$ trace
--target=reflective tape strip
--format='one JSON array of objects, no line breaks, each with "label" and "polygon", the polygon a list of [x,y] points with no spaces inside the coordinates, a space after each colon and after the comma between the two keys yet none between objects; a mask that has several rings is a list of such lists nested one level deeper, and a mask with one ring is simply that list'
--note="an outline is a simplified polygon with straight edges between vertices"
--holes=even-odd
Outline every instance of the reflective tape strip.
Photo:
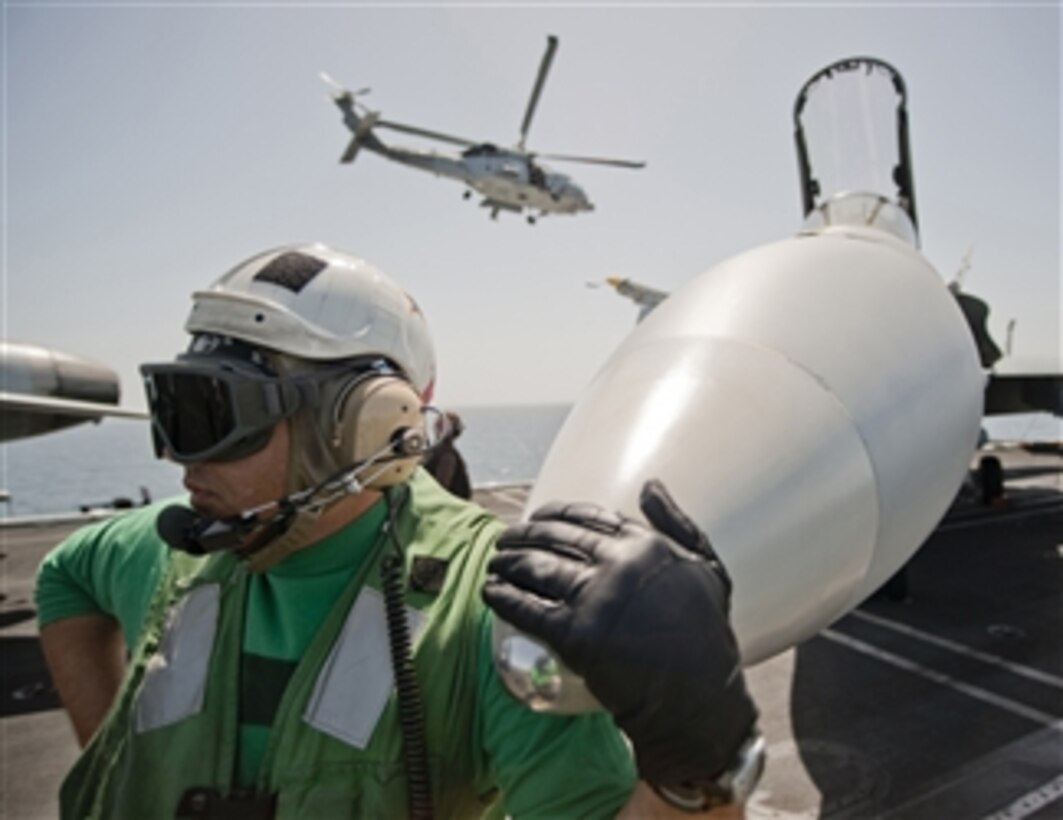
[{"label": "reflective tape strip", "polygon": [[210,658],[216,634],[220,596],[220,584],[205,584],[194,589],[181,600],[170,614],[158,650],[149,660],[136,705],[136,732],[141,733],[168,725],[198,713],[203,707]]},{"label": "reflective tape strip", "polygon": [[[348,616],[340,635],[319,674],[303,717],[309,725],[358,749],[366,748],[394,686],[394,682],[383,595],[376,590],[365,588],[359,595]],[[425,616],[416,609],[405,607],[412,640],[416,640],[426,621]]]}]

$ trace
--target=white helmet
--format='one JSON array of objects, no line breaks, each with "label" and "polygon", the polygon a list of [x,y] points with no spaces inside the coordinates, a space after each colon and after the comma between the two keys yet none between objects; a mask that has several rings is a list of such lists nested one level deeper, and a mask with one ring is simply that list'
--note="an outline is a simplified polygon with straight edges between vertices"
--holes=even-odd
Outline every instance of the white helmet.
[{"label": "white helmet", "polygon": [[235,338],[303,360],[324,362],[365,356],[383,356],[399,368],[425,401],[430,400],[435,380],[435,355],[427,324],[415,301],[395,282],[364,260],[321,244],[283,246],[251,257],[219,278],[209,289],[193,293],[193,307],[184,327],[190,334],[205,333]]},{"label": "white helmet", "polygon": [[[424,431],[424,412],[435,383],[435,355],[427,324],[416,303],[391,279],[361,259],[320,244],[284,246],[253,256],[223,275],[206,290],[196,291],[185,329],[193,335],[192,352],[175,366],[144,366],[145,374],[160,378],[177,368],[183,373],[201,372],[215,347],[228,357],[225,372],[208,371],[215,380],[232,379],[231,344],[226,339],[244,342],[264,353],[271,372],[258,379],[316,385],[316,389],[290,406],[278,401],[260,407],[262,391],[250,393],[260,402],[233,414],[228,437],[238,443],[247,437],[244,415],[254,424],[274,424],[282,417],[290,418],[291,441],[287,480],[289,494],[320,486],[343,469],[359,463],[373,468],[371,476],[358,476],[364,487],[382,489],[405,481],[416,468],[422,454],[374,461],[382,452],[390,452],[400,431]],[[250,559],[251,569],[265,570],[292,551],[306,546],[305,538],[321,510],[299,509],[286,532],[263,545]],[[204,444],[200,429],[177,426],[173,435],[189,433],[179,442],[192,447]]]}]

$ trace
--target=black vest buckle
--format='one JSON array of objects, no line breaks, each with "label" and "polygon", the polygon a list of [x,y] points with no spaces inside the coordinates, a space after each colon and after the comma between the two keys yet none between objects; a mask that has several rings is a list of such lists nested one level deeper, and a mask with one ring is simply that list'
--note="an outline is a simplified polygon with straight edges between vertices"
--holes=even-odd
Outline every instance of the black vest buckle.
[{"label": "black vest buckle", "polygon": [[175,817],[179,820],[273,820],[276,810],[276,794],[257,794],[249,790],[237,790],[223,797],[217,789],[201,787],[192,787],[184,792],[179,801]]}]

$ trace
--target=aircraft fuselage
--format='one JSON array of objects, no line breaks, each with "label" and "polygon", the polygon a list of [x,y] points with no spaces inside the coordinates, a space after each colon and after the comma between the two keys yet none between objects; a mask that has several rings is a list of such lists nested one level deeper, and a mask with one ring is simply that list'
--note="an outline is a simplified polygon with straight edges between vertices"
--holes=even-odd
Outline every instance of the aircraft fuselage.
[{"label": "aircraft fuselage", "polygon": [[504,210],[521,211],[528,208],[542,214],[572,214],[593,210],[593,205],[583,190],[566,175],[552,171],[548,167],[534,161],[529,155],[488,145],[477,145],[460,155],[432,150],[421,150],[391,146],[380,148],[367,144],[365,148],[397,162],[442,176],[458,180],[484,196],[483,206]]}]

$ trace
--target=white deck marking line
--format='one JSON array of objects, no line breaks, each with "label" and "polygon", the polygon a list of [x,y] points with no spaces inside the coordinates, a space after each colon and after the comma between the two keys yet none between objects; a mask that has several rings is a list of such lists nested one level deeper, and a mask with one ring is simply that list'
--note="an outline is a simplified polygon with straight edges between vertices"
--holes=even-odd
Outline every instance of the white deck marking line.
[{"label": "white deck marking line", "polygon": [[827,628],[820,633],[824,637],[881,661],[917,675],[926,679],[1044,726],[1059,730],[1063,729],[1057,717],[964,682],[943,673],[938,672],[902,657]]},{"label": "white deck marking line", "polygon": [[1037,788],[1028,792],[1001,810],[987,816],[982,820],[1021,820],[1039,811],[1048,805],[1063,797],[1063,773]]},{"label": "white deck marking line", "polygon": [[927,633],[907,625],[856,609],[849,615],[917,639],[936,646],[983,662],[1001,667],[1015,674],[1043,684],[1063,689],[1063,678],[1020,664],[1009,661],[1003,658],[968,647],[956,642]]}]

